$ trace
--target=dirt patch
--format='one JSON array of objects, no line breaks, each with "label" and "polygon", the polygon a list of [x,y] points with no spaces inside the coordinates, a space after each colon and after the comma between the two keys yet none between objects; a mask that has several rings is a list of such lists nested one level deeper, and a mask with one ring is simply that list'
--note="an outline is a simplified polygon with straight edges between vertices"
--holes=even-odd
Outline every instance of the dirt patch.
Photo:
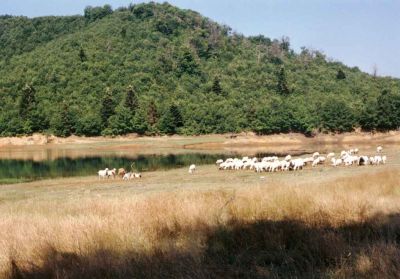
[{"label": "dirt patch", "polygon": [[223,142],[208,142],[189,144],[185,146],[185,148],[192,149],[211,149],[238,148],[242,149],[244,148],[255,149],[261,147],[265,149],[270,147],[276,151],[280,149],[287,150],[289,145],[291,148],[296,149],[300,147],[309,147],[321,145],[328,145],[349,146],[357,144],[368,145],[385,144],[383,143],[392,144],[400,143],[400,132],[396,131],[385,133],[355,133],[333,134],[320,134],[314,137],[307,137],[301,134],[292,133],[288,134],[281,134],[262,136],[258,136],[253,134],[247,135],[239,135],[234,138],[227,137]]},{"label": "dirt patch", "polygon": [[275,150],[281,147],[287,150],[289,145],[294,147],[299,146],[330,145],[340,145],[389,143],[392,144],[400,143],[400,131],[393,131],[385,133],[366,133],[358,132],[339,134],[319,134],[313,137],[307,137],[301,134],[294,133],[259,136],[252,133],[244,133],[233,135],[212,135],[190,136],[169,136],[141,137],[135,134],[115,137],[84,137],[74,136],[62,138],[51,135],[34,134],[30,136],[12,137],[6,137],[0,138],[0,147],[27,146],[44,146],[63,145],[78,146],[89,145],[93,148],[95,147],[99,149],[105,148],[116,147],[123,149],[131,148],[136,149],[145,148],[151,146],[158,146],[164,148],[172,148],[194,149],[207,150],[241,148],[251,148],[260,147],[264,148],[270,146]]}]

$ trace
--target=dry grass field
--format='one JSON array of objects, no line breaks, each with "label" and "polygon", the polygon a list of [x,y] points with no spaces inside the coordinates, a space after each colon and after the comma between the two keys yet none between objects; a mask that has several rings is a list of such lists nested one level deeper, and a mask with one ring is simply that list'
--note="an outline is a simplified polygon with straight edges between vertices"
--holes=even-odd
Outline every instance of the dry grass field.
[{"label": "dry grass field", "polygon": [[400,273],[400,218],[399,151],[394,147],[387,151],[389,163],[383,166],[336,168],[326,166],[295,172],[257,174],[251,171],[218,171],[215,166],[199,166],[195,175],[189,175],[186,168],[145,173],[143,179],[126,182],[117,179],[100,181],[94,176],[88,177],[56,179],[0,186],[0,278],[213,278],[396,278]]}]

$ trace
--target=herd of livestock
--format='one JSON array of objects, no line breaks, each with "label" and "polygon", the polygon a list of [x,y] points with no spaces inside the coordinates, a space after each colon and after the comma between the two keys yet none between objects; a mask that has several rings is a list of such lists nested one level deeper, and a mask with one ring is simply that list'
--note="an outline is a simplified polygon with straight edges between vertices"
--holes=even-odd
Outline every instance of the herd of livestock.
[{"label": "herd of livestock", "polygon": [[109,170],[107,167],[106,169],[98,171],[98,175],[99,179],[111,178],[115,178],[117,176],[121,177],[124,180],[130,180],[136,178],[140,178],[142,177],[141,173],[129,172],[128,172],[123,168],[119,168],[117,173],[117,171],[116,168]]},{"label": "herd of livestock", "polygon": [[[358,148],[347,150],[343,150],[337,158],[333,152],[323,156],[318,152],[313,153],[312,156],[304,158],[294,158],[294,160],[290,154],[281,160],[276,156],[272,156],[261,158],[263,159],[244,157],[242,159],[234,158],[229,158],[225,160],[220,159],[215,162],[219,170],[244,170],[248,169],[257,172],[291,171],[302,170],[305,166],[310,165],[313,167],[330,162],[332,166],[337,167],[342,165],[345,166],[359,165],[360,166],[385,164],[387,159],[386,155],[381,155],[383,148],[379,145],[376,150],[377,154],[372,156],[362,155],[358,155],[359,151]],[[124,180],[129,180],[142,177],[141,173],[127,172],[124,168],[116,169],[107,169],[97,171],[99,179],[120,177]],[[196,164],[191,164],[189,168],[189,174],[193,174],[196,170]]]},{"label": "herd of livestock", "polygon": [[[311,165],[313,167],[330,162],[332,166],[336,167],[341,165],[348,166],[357,165],[361,166],[366,165],[376,165],[385,164],[387,159],[386,155],[381,155],[383,148],[380,146],[377,147],[377,154],[373,156],[362,155],[358,155],[359,151],[358,148],[347,150],[343,150],[337,158],[335,157],[335,153],[332,152],[323,157],[319,152],[312,153],[312,156],[304,158],[298,158],[292,159],[292,155],[287,155],[282,161],[276,156],[265,157],[260,160],[256,157],[252,158],[244,157],[242,159],[234,158],[229,158],[225,160],[220,159],[216,161],[216,164],[220,170],[242,170],[249,169],[258,172],[267,171],[268,172],[296,170],[300,170],[307,165]],[[193,173],[190,170],[189,168],[189,173]]]}]

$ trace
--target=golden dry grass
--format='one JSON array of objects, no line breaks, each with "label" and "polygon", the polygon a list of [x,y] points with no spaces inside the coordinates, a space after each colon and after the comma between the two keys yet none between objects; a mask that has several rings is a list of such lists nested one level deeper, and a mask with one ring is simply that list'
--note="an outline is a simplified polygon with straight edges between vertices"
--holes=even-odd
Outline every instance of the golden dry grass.
[{"label": "golden dry grass", "polygon": [[64,179],[43,181],[3,187],[0,196],[0,277],[5,278],[173,278],[246,277],[251,278],[308,277],[330,277],[334,278],[353,277],[396,277],[400,271],[400,190],[398,170],[396,166],[361,168],[340,171],[322,168],[318,170],[293,173],[268,175],[265,180],[250,172],[227,173],[215,171],[215,166],[203,166],[195,176],[187,176],[186,169],[151,173],[140,182],[98,181],[93,177]]}]

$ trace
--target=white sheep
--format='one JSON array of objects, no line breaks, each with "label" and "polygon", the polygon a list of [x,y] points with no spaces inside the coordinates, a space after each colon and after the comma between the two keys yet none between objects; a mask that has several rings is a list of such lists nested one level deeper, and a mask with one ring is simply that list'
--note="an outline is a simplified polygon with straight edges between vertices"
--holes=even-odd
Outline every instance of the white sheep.
[{"label": "white sheep", "polygon": [[116,175],[116,168],[115,168],[111,170],[108,170],[107,173],[107,177],[108,177],[112,176],[113,178],[114,179]]},{"label": "white sheep", "polygon": [[337,166],[341,165],[343,163],[342,159],[339,158],[339,159],[332,158],[331,160],[332,164],[332,166],[336,167]]},{"label": "white sheep", "polygon": [[314,160],[312,163],[312,167],[314,167],[319,164],[320,164],[320,158],[319,157],[315,159]]},{"label": "white sheep", "polygon": [[188,170],[189,174],[193,174],[194,173],[196,169],[196,165],[194,164],[192,164],[191,166],[190,164],[189,171]]},{"label": "white sheep", "polygon": [[382,146],[378,146],[377,148],[377,152],[380,153],[383,151],[383,147]]},{"label": "white sheep", "polygon": [[290,162],[290,168],[294,170],[299,170],[303,168],[305,164],[303,159],[302,158],[298,158],[293,160]]},{"label": "white sheep", "polygon": [[314,152],[312,156],[314,158],[319,156],[321,154],[318,152]]},{"label": "white sheep", "polygon": [[130,172],[126,173],[125,173],[123,177],[123,180],[130,180],[131,178],[132,173]]},{"label": "white sheep", "polygon": [[328,159],[335,156],[335,153],[333,152],[329,152],[331,153],[327,154],[327,157]]},{"label": "white sheep", "polygon": [[383,163],[382,157],[378,155],[377,154],[374,158],[374,163],[377,165],[381,164],[382,163]]},{"label": "white sheep", "polygon": [[108,171],[109,171],[107,167],[105,170],[99,170],[98,173],[98,177],[99,179],[103,179],[107,177],[108,177]]},{"label": "white sheep", "polygon": [[291,155],[287,155],[284,159],[286,161],[290,161],[292,157]]},{"label": "white sheep", "polygon": [[222,159],[218,159],[216,162],[216,165],[219,165],[224,162]]}]

